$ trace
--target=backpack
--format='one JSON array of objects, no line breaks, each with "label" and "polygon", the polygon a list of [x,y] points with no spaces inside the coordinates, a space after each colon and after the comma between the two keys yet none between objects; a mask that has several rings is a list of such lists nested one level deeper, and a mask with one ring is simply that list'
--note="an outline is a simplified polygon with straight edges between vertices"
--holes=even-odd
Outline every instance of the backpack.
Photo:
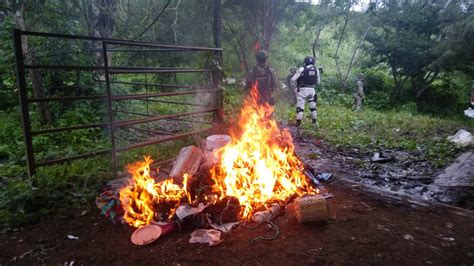
[{"label": "backpack", "polygon": [[314,65],[309,65],[311,66],[305,66],[303,71],[301,75],[298,79],[298,86],[301,87],[313,87],[317,84],[318,76],[318,72]]},{"label": "backpack", "polygon": [[253,69],[248,75],[246,78],[246,88],[250,88],[252,84],[254,84],[257,80],[259,85],[259,89],[263,91],[267,90],[272,91],[275,89],[276,83],[276,78],[273,71],[269,66],[265,65],[258,65],[253,68]]}]

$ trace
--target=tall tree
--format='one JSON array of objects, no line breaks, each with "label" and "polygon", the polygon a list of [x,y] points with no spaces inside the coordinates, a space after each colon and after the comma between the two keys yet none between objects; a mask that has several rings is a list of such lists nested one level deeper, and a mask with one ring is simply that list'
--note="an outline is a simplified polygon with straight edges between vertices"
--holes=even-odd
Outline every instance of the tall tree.
[{"label": "tall tree", "polygon": [[[25,31],[26,29],[24,16],[25,10],[29,4],[34,1],[9,1],[10,7],[11,10],[15,10],[15,28],[21,30]],[[44,98],[46,95],[42,76],[40,71],[36,69],[29,69],[29,73],[31,80],[33,92],[33,96],[36,98]],[[31,65],[36,64],[36,60],[35,56],[29,47],[29,44],[27,36],[22,36],[22,50],[27,65]],[[44,102],[39,103],[40,118],[42,123],[47,124],[51,124],[52,122],[51,112],[48,103]],[[39,8],[36,5],[35,8]]]},{"label": "tall tree", "polygon": [[[419,99],[425,93],[429,86],[439,75],[442,70],[441,65],[436,63],[442,54],[439,49],[449,35],[447,25],[451,25],[464,16],[461,2],[448,0],[435,2],[428,0],[408,1],[396,2],[388,1],[378,9],[378,15],[372,20],[376,29],[369,34],[367,40],[373,45],[372,52],[379,62],[383,62],[389,65],[395,84],[393,95],[394,99],[399,98],[407,81],[411,81],[411,91],[415,99]],[[452,12],[445,12],[448,8]]]},{"label": "tall tree", "polygon": [[257,49],[263,49],[269,51],[271,48],[271,42],[277,28],[277,25],[291,13],[290,7],[294,7],[294,1],[288,0],[245,0],[241,1],[233,0],[229,0],[224,3],[224,12],[229,15],[224,17],[224,37],[231,44],[236,55],[246,72],[249,71],[249,61],[248,52]]}]

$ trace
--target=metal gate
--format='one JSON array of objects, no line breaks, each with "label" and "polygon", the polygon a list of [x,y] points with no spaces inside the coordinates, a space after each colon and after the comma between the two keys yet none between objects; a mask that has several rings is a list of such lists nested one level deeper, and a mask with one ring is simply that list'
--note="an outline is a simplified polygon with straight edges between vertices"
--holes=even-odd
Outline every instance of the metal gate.
[{"label": "metal gate", "polygon": [[[163,45],[154,43],[37,32],[14,30],[14,39],[17,75],[23,131],[26,150],[26,158],[29,176],[34,175],[37,167],[61,163],[97,155],[110,153],[113,166],[117,165],[117,153],[141,147],[185,138],[211,130],[215,124],[221,122],[223,105],[221,84],[222,76],[220,64],[222,60],[222,48],[217,48],[171,45]],[[36,158],[40,149],[34,147],[34,138],[46,135],[60,134],[59,139],[67,132],[73,132],[79,130],[98,130],[108,136],[110,141],[106,148],[94,149],[70,156],[58,156],[54,158]],[[86,50],[91,57],[101,58],[101,64],[65,64],[61,62],[54,64],[43,64],[26,60],[22,47],[25,37],[35,39],[29,42],[31,51],[37,42],[47,42],[53,46],[65,42],[73,42],[72,47],[80,46],[78,42],[86,43],[80,50]],[[88,102],[92,106],[103,106],[104,120],[90,123],[70,125],[58,123],[51,125],[41,125],[36,118],[31,118],[31,110],[41,105],[60,110],[65,106],[70,106],[78,102]],[[95,88],[67,94],[74,86],[70,84],[56,86],[52,93],[47,80],[43,84],[47,92],[44,97],[35,97],[32,91],[31,73],[34,69],[49,80],[51,76],[76,75],[80,78],[87,77],[87,82]],[[201,67],[171,66],[148,66],[146,62],[151,60],[156,63],[162,53],[180,54],[205,53],[197,59],[207,58]],[[143,57],[143,65],[123,66],[113,64],[113,58],[127,58]],[[132,143],[121,144],[118,138],[123,130],[133,130],[132,136],[137,136],[139,131],[147,135],[148,139],[128,138]],[[180,132],[176,130],[169,132],[159,127],[160,123],[179,123],[188,123],[179,127],[192,129]],[[206,82],[199,84],[178,84],[177,76],[187,81],[198,79],[198,74]],[[153,112],[153,105],[159,105],[160,110],[172,110],[174,106],[180,106],[179,111],[168,113]],[[215,46],[220,47],[220,25],[215,23]],[[156,82],[162,79],[161,75],[174,76],[174,82]]]}]

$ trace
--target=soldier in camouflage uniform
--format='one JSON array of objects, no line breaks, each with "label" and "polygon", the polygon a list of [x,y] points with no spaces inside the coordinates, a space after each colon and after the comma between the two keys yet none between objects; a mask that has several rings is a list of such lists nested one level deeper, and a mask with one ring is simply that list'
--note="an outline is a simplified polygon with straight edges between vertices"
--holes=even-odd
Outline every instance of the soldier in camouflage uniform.
[{"label": "soldier in camouflage uniform", "polygon": [[267,64],[268,53],[264,50],[261,50],[256,53],[256,58],[257,64],[247,76],[246,79],[246,88],[250,89],[252,85],[256,82],[258,82],[258,86],[257,88],[260,96],[258,100],[258,104],[262,105],[266,104],[270,105],[274,105],[273,93],[277,85],[277,81],[275,71],[270,67]]},{"label": "soldier in camouflage uniform", "polygon": [[297,70],[297,68],[295,67],[291,67],[290,70],[290,72],[286,79],[286,84],[289,90],[290,91],[288,95],[289,97],[289,102],[291,106],[292,106],[296,105],[297,89],[296,82],[293,81],[292,78],[295,74]]},{"label": "soldier in camouflage uniform", "polygon": [[353,111],[357,111],[361,109],[362,107],[363,101],[365,97],[365,96],[363,88],[364,83],[363,85],[364,77],[361,73],[357,75],[357,76],[354,83],[354,90],[353,94],[354,100],[352,108]]}]

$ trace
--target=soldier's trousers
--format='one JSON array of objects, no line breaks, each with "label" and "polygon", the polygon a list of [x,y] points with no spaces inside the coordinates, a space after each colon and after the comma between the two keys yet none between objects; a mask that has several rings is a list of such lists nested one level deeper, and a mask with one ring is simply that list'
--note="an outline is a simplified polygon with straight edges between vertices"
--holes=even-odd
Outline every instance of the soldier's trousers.
[{"label": "soldier's trousers", "polygon": [[363,101],[363,97],[358,94],[359,93],[354,93],[353,95],[354,99],[352,109],[354,111],[356,111],[362,108]]},{"label": "soldier's trousers", "polygon": [[297,92],[297,98],[296,96],[297,102],[296,119],[298,120],[302,120],[304,113],[305,106],[305,102],[308,101],[309,107],[309,109],[311,113],[311,118],[313,119],[317,119],[317,96],[315,92],[315,89],[310,87],[301,87],[303,88],[299,88],[299,92]]}]

